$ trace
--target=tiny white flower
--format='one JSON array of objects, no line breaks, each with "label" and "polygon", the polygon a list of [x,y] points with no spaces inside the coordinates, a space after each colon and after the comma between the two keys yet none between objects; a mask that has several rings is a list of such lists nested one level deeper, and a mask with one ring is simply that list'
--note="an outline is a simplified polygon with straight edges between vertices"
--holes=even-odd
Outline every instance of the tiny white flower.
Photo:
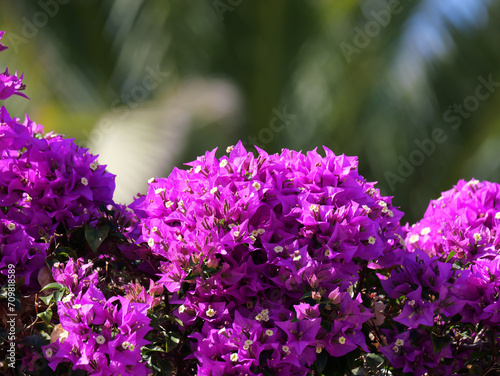
[{"label": "tiny white flower", "polygon": [[377,239],[373,236],[370,236],[368,239],[368,243],[373,245],[374,243],[375,245],[376,240]]},{"label": "tiny white flower", "polygon": [[301,259],[301,255],[297,255],[293,257],[293,261],[299,261]]},{"label": "tiny white flower", "polygon": [[155,188],[154,194],[157,195],[162,193],[166,191],[166,189],[164,188],[157,188],[156,190]]},{"label": "tiny white flower", "polygon": [[96,337],[96,342],[99,344],[103,344],[105,343],[105,339],[104,336],[100,335]]},{"label": "tiny white flower", "polygon": [[316,346],[316,353],[318,353],[318,354],[322,352],[323,348],[320,346]]},{"label": "tiny white flower", "polygon": [[500,212],[497,212],[495,215],[495,219],[500,220]]},{"label": "tiny white flower", "polygon": [[80,309],[82,307],[81,304],[75,304],[71,307],[74,309]]},{"label": "tiny white flower", "polygon": [[98,167],[98,164],[94,162],[92,163],[88,166],[92,169],[91,170],[95,171]]},{"label": "tiny white flower", "polygon": [[395,346],[392,348],[395,353],[399,353],[400,349],[400,347],[399,346]]},{"label": "tiny white flower", "polygon": [[218,192],[218,188],[217,187],[213,187],[210,191],[211,194],[214,194]]},{"label": "tiny white flower", "polygon": [[353,295],[354,291],[354,285],[352,284],[351,283],[347,289],[347,292],[351,295]]},{"label": "tiny white flower", "polygon": [[81,178],[81,183],[85,186],[87,186],[89,182],[87,181],[89,180],[84,177]]},{"label": "tiny white flower", "polygon": [[148,179],[148,183],[150,184],[154,182],[155,182],[156,178],[154,177],[150,177],[152,178]]},{"label": "tiny white flower", "polygon": [[169,201],[166,201],[164,205],[165,205],[165,209],[166,207],[167,209],[173,206],[174,203],[172,201],[168,200]]},{"label": "tiny white flower", "polygon": [[219,166],[222,168],[226,167],[228,165],[228,161],[229,160],[225,159],[221,161],[220,160]]},{"label": "tiny white flower", "polygon": [[372,211],[367,205],[363,205],[362,208],[368,213],[370,213]]},{"label": "tiny white flower", "polygon": [[126,349],[131,345],[130,342],[126,341],[125,340],[122,344],[122,348],[125,349]]},{"label": "tiny white flower", "polygon": [[234,148],[234,145],[231,145],[226,148],[226,153],[230,153]]},{"label": "tiny white flower", "polygon": [[259,234],[257,230],[253,230],[251,233],[251,236],[257,237]]},{"label": "tiny white flower", "polygon": [[289,347],[285,345],[284,346],[283,344],[282,349],[284,353],[289,353],[290,351]]},{"label": "tiny white flower", "polygon": [[381,200],[379,202],[378,200],[378,205],[382,207],[387,207],[387,203],[385,201]]},{"label": "tiny white flower", "polygon": [[256,231],[261,235],[265,233],[265,229],[260,228]]},{"label": "tiny white flower", "polygon": [[148,246],[151,247],[155,244],[153,243],[155,243],[153,238],[149,238],[148,241]]},{"label": "tiny white flower", "polygon": [[412,307],[416,304],[416,301],[415,300],[411,300],[407,303]]},{"label": "tiny white flower", "polygon": [[238,231],[234,231],[234,237],[239,237],[240,236],[240,232]]},{"label": "tiny white flower", "polygon": [[211,317],[215,316],[216,312],[210,305],[209,307],[206,311],[206,315],[209,317]]},{"label": "tiny white flower", "polygon": [[481,234],[477,233],[474,234],[474,238],[476,242],[476,243],[482,240],[482,238]]},{"label": "tiny white flower", "polygon": [[45,352],[46,358],[51,358],[53,354],[53,350],[51,348],[47,348]]},{"label": "tiny white flower", "polygon": [[258,182],[253,182],[252,185],[258,192],[261,188],[261,184]]},{"label": "tiny white flower", "polygon": [[316,213],[318,213],[320,209],[318,205],[314,204],[311,204],[309,208],[312,211]]},{"label": "tiny white flower", "polygon": [[183,313],[185,311],[186,307],[184,305],[180,305],[178,309],[179,314],[180,313]]},{"label": "tiny white flower", "polygon": [[239,358],[237,353],[232,353],[230,357],[230,360],[233,362],[237,362]]},{"label": "tiny white flower", "polygon": [[11,222],[11,224],[10,222],[7,226],[7,228],[11,231],[15,230],[16,226],[15,224]]},{"label": "tiny white flower", "polygon": [[27,193],[24,199],[26,202],[30,202],[32,201],[32,197],[28,194]]},{"label": "tiny white flower", "polygon": [[278,245],[279,246],[275,246],[274,249],[274,251],[277,253],[279,253],[283,251],[283,247]]},{"label": "tiny white flower", "polygon": [[267,329],[265,333],[267,336],[271,336],[275,333],[270,329]]},{"label": "tiny white flower", "polygon": [[402,339],[397,339],[395,343],[396,346],[403,346],[404,344],[404,340]]},{"label": "tiny white flower", "polygon": [[201,166],[199,165],[194,169],[194,173],[199,173],[201,170]]},{"label": "tiny white flower", "polygon": [[133,344],[130,344],[129,346],[129,350],[132,351],[134,351],[135,347]]},{"label": "tiny white flower", "polygon": [[342,345],[346,343],[346,338],[342,336],[338,339],[338,340],[341,345],[342,343]]},{"label": "tiny white flower", "polygon": [[466,184],[469,185],[475,186],[479,184],[479,180],[475,179],[473,179]]},{"label": "tiny white flower", "polygon": [[415,234],[411,236],[409,240],[409,243],[412,244],[416,243],[419,239],[419,235],[417,234]]},{"label": "tiny white flower", "polygon": [[421,235],[425,235],[424,236],[429,234],[431,231],[430,227],[425,227],[425,228],[421,230]]},{"label": "tiny white flower", "polygon": [[158,231],[158,228],[155,226],[150,230],[154,233]]},{"label": "tiny white flower", "polygon": [[247,340],[244,342],[244,344],[249,346],[253,344],[253,340],[249,340],[251,339]]},{"label": "tiny white flower", "polygon": [[269,319],[269,311],[268,309],[264,309],[256,316],[256,320],[259,321],[263,321],[267,322]]},{"label": "tiny white flower", "polygon": [[328,257],[329,255],[330,257],[330,249],[326,249],[324,252],[324,256]]}]

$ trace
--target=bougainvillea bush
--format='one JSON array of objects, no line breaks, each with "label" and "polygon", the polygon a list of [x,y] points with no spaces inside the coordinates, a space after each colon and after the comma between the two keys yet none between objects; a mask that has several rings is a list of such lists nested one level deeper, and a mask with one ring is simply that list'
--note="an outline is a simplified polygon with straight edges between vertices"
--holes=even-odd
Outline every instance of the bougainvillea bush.
[{"label": "bougainvillea bush", "polygon": [[[240,142],[221,153],[213,149],[165,178],[152,178],[146,193],[138,195],[128,207],[113,202],[114,178],[94,155],[65,137],[45,131],[28,117],[22,122],[2,107],[0,114],[0,301],[2,311],[0,333],[0,369],[4,375],[174,375],[178,376],[259,375],[431,375],[492,374],[500,359],[500,258],[499,254],[500,184],[465,180],[431,203],[422,220],[414,225],[401,226],[402,212],[370,182],[359,175],[356,158],[337,155],[327,148],[303,153],[285,149],[279,154],[247,151]],[[22,75],[1,73],[0,100],[23,94]]]}]

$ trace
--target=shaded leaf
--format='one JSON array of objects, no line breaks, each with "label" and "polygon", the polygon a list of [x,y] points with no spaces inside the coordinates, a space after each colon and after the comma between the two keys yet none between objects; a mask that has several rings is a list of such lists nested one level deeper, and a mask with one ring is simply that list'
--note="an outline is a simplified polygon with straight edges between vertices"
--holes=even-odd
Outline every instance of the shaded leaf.
[{"label": "shaded leaf", "polygon": [[85,237],[91,248],[96,253],[98,248],[106,238],[109,232],[110,228],[106,225],[102,225],[97,229],[91,226],[85,226]]}]

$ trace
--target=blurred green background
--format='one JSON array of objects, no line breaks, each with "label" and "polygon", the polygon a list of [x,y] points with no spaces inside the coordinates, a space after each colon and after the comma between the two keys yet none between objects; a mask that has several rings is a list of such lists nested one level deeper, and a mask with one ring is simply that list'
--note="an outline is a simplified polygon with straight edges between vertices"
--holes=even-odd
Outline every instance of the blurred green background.
[{"label": "blurred green background", "polygon": [[47,130],[62,133],[101,155],[100,161],[118,176],[117,200],[126,203],[139,191],[144,192],[148,176],[165,176],[172,169],[217,146],[221,154],[239,139],[273,153],[285,148],[308,150],[324,144],[338,154],[359,155],[360,171],[369,181],[378,181],[383,194],[394,196],[394,203],[407,213],[405,220],[411,222],[421,217],[430,199],[434,199],[462,178],[500,180],[500,2],[484,0],[309,0],[218,0],[198,1],[168,0],[18,0],[1,3],[0,30],[7,31],[2,41],[10,49],[1,54],[0,67],[24,72],[30,102],[17,97],[5,103],[9,111],[20,118],[27,114]]}]

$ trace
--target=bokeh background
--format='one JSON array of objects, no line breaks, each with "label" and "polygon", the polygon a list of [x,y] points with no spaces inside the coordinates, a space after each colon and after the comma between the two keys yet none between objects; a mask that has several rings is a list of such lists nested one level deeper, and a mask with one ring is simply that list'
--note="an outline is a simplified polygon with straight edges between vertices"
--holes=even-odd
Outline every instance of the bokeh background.
[{"label": "bokeh background", "polygon": [[369,181],[378,181],[383,194],[394,196],[394,203],[407,213],[405,219],[411,223],[421,217],[430,199],[434,199],[463,177],[500,181],[500,1],[490,0],[249,0],[19,0],[1,2],[0,29],[7,31],[2,42],[11,48],[0,55],[0,68],[10,67],[24,73],[29,101],[17,97],[6,102],[9,111],[20,118],[27,114],[50,131],[65,134],[100,155],[100,161],[118,176],[116,200],[127,204],[137,192],[145,192],[149,176],[166,176],[171,170],[218,146],[221,153],[238,139],[273,153],[285,148],[308,150],[324,144],[338,154],[359,155],[360,171]]}]

